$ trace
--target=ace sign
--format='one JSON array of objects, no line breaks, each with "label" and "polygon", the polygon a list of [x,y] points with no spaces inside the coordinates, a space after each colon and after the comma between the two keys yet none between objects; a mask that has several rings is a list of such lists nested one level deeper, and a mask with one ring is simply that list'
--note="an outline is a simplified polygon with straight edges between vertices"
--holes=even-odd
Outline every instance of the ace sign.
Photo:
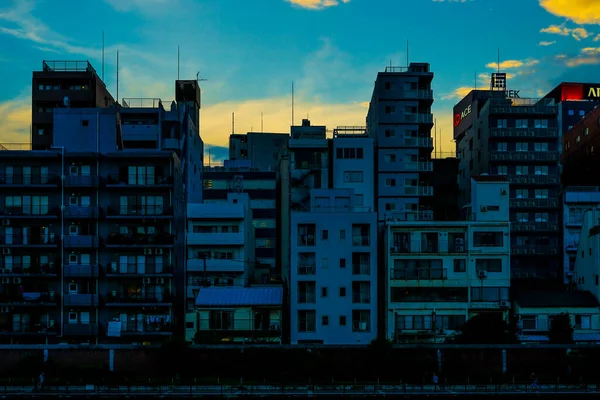
[{"label": "ace sign", "polygon": [[472,105],[468,105],[465,109],[460,112],[455,114],[454,119],[454,127],[458,127],[464,118],[471,114],[472,110]]}]

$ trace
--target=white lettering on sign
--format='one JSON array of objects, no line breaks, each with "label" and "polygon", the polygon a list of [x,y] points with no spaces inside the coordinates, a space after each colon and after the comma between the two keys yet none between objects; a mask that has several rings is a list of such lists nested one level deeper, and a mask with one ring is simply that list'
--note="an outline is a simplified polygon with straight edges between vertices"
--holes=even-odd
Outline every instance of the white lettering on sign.
[{"label": "white lettering on sign", "polygon": [[457,127],[465,117],[467,117],[472,111],[472,105],[470,105],[464,109],[461,113],[457,113],[454,118],[454,126]]},{"label": "white lettering on sign", "polygon": [[520,90],[507,90],[506,93],[506,97],[509,98],[520,98],[519,94]]}]

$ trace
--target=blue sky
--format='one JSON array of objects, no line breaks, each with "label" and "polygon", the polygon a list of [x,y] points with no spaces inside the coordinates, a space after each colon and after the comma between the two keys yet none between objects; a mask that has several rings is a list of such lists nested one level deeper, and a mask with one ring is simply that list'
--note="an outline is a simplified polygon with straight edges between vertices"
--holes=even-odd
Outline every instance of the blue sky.
[{"label": "blue sky", "polygon": [[172,99],[177,71],[177,46],[181,48],[181,79],[193,79],[197,72],[204,78],[201,134],[206,144],[225,147],[231,128],[231,112],[236,114],[236,132],[259,131],[262,112],[265,131],[288,132],[291,118],[290,95],[291,81],[296,83],[296,122],[307,114],[313,123],[334,127],[338,125],[363,125],[376,74],[388,64],[406,65],[406,41],[409,40],[409,60],[429,63],[436,74],[433,85],[436,102],[433,110],[443,137],[441,151],[451,151],[452,106],[475,85],[487,85],[501,47],[501,69],[509,74],[509,87],[520,91],[521,96],[538,97],[564,80],[600,81],[600,0],[207,0],[1,0],[0,8],[0,142],[28,141],[30,116],[31,71],[40,69],[42,60],[90,60],[97,70],[101,70],[101,39],[104,30],[106,47],[105,80],[115,95],[116,51],[120,52],[120,97],[159,97],[166,101]]}]

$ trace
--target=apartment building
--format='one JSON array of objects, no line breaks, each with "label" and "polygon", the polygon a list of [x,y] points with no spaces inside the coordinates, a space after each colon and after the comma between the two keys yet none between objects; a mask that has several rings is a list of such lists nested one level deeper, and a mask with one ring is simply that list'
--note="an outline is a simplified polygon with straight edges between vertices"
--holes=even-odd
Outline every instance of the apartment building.
[{"label": "apartment building", "polygon": [[386,275],[385,298],[386,336],[398,343],[443,342],[471,317],[479,313],[494,313],[499,318],[505,318],[510,308],[510,261],[509,183],[506,177],[482,175],[472,178],[471,214],[463,221],[387,221],[385,231],[385,255]]},{"label": "apartment building", "polygon": [[229,159],[239,161],[249,161],[253,167],[260,171],[276,171],[279,160],[279,153],[281,149],[287,146],[290,135],[285,133],[249,132],[245,134],[231,134],[229,138]]},{"label": "apartment building", "polygon": [[216,286],[248,286],[252,280],[256,262],[254,251],[255,237],[249,196],[244,193],[228,193],[227,203],[187,203],[187,273],[186,308],[188,312],[194,309],[196,299],[201,288]]},{"label": "apartment building", "polygon": [[106,86],[93,67],[88,61],[43,61],[41,71],[34,71],[32,75],[32,119],[31,140],[32,150],[42,150],[50,148],[53,142],[53,109],[58,108],[94,108],[98,107],[105,108],[113,106],[115,101]]},{"label": "apartment building", "polygon": [[431,203],[433,192],[430,182],[432,171],[431,153],[433,149],[433,141],[431,135],[433,120],[431,109],[433,102],[433,93],[431,85],[434,75],[427,63],[410,63],[409,67],[386,67],[385,71],[378,73],[367,116],[367,130],[376,142],[376,191],[378,218],[380,222],[390,218],[391,213],[406,220],[433,220],[433,213]]},{"label": "apartment building", "polygon": [[276,171],[263,171],[253,167],[250,160],[225,160],[222,166],[204,167],[203,178],[203,195],[204,203],[217,203],[226,202],[230,192],[243,192],[249,196],[252,213],[252,221],[255,230],[256,246],[255,255],[259,263],[270,265],[273,274],[277,274],[280,267],[276,266],[277,230],[276,189]]},{"label": "apartment building", "polygon": [[562,82],[556,87],[543,97],[546,99],[552,99],[557,106],[557,118],[559,122],[557,125],[559,137],[564,137],[566,133],[574,127],[582,118],[590,113],[600,102],[600,94],[597,90],[600,84],[588,83]]},{"label": "apartment building", "polygon": [[492,74],[492,90],[480,90],[472,91],[454,107],[454,136],[457,148],[457,156],[460,160],[459,171],[460,207],[469,203],[471,176],[484,173],[507,176],[510,183],[511,257],[511,273],[516,285],[523,281],[524,288],[531,289],[531,285],[553,284],[562,280],[562,268],[558,252],[561,232],[560,226],[559,141],[557,122],[557,108],[552,98],[528,99],[519,97],[515,91],[506,89],[505,74]]},{"label": "apartment building", "polygon": [[323,344],[367,345],[377,336],[377,227],[376,214],[372,209],[353,205],[356,194],[353,189],[311,189],[310,194],[310,210],[292,212],[290,223],[291,228],[290,289],[290,331],[292,344],[318,343]]},{"label": "apartment building", "polygon": [[575,265],[574,280],[578,290],[591,292],[596,299],[600,300],[600,287],[599,283],[600,277],[600,210],[584,210],[582,222],[581,235],[578,245],[577,254]]}]

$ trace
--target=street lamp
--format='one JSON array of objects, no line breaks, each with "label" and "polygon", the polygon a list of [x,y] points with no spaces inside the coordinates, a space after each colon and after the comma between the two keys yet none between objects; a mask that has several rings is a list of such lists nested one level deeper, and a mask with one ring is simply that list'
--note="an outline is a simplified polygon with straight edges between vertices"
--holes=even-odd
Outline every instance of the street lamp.
[{"label": "street lamp", "polygon": [[50,147],[51,150],[61,150],[61,172],[60,176],[61,182],[61,204],[60,208],[61,214],[61,242],[60,257],[61,269],[60,304],[60,337],[63,337],[64,323],[64,276],[63,272],[64,258],[64,233],[65,225],[64,221],[65,201],[65,150],[64,146],[56,147]]}]

